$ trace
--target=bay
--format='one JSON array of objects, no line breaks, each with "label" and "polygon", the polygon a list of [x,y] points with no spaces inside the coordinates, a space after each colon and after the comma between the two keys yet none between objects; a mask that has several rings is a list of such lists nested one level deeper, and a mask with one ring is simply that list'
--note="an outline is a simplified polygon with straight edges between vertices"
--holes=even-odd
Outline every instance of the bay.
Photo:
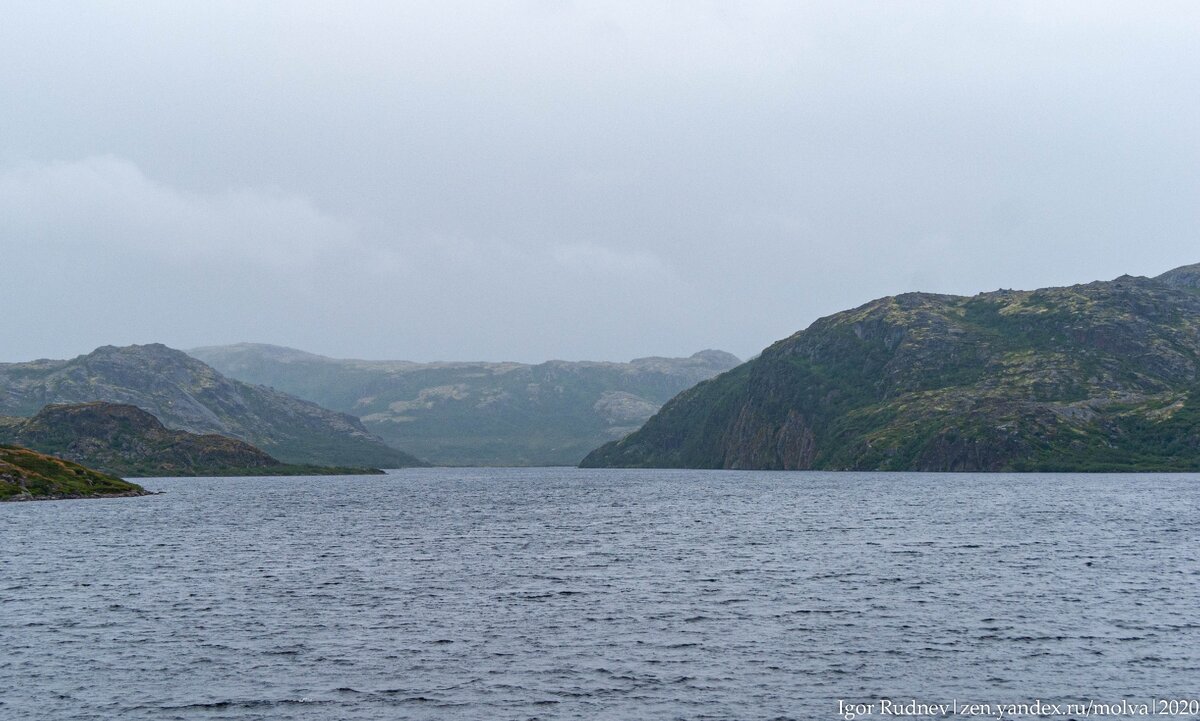
[{"label": "bay", "polygon": [[834,719],[841,701],[1016,703],[1194,698],[1200,690],[1200,475],[777,473],[547,469],[409,469],[366,477],[146,479],[144,485],[165,494],[142,498],[0,505],[0,719]]}]

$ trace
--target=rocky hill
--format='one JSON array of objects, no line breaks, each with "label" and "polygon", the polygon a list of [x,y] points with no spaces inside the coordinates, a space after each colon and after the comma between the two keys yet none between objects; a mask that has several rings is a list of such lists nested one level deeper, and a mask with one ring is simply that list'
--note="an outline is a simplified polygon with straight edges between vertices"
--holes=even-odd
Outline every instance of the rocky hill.
[{"label": "rocky hill", "polygon": [[583,465],[749,469],[835,469],[941,471],[1200,470],[1200,265],[1178,268],[1154,279],[1125,276],[1112,281],[1030,291],[996,291],[968,297],[914,293],[884,298],[823,319],[766,349],[759,358],[679,395],[634,434],[589,453]]},{"label": "rocky hill", "polygon": [[314,475],[380,473],[374,469],[367,469],[285,464],[249,443],[216,434],[199,434],[167,429],[152,415],[132,405],[94,402],[82,404],[49,405],[31,418],[0,418],[0,442],[13,443],[85,465],[103,472],[125,477],[173,476]]},{"label": "rocky hill", "polygon": [[0,501],[117,497],[148,495],[147,491],[140,486],[59,458],[16,446],[0,445]]},{"label": "rocky hill", "polygon": [[134,405],[152,414],[168,428],[200,434],[219,434],[248,442],[286,463],[343,466],[399,467],[422,464],[414,457],[390,447],[365,429],[356,417],[333,411],[274,390],[226,378],[211,367],[179,351],[157,344],[122,347],[106,346],[71,360],[42,360],[25,363],[0,364],[0,415],[31,416],[47,405],[86,403],[94,401]]},{"label": "rocky hill", "polygon": [[275,388],[358,417],[369,431],[434,463],[453,465],[574,465],[595,446],[635,430],[675,394],[740,363],[736,357],[720,351],[703,351],[688,358],[644,358],[625,363],[554,361],[538,364],[468,362],[456,363],[423,363],[332,359],[288,348],[256,344],[199,348],[188,352],[230,377]]}]

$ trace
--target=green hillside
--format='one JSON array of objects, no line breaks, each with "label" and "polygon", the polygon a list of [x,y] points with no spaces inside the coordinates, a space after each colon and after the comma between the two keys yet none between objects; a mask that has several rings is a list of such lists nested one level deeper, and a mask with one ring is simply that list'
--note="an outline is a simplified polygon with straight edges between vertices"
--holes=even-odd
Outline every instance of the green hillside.
[{"label": "green hillside", "polygon": [[0,501],[64,498],[85,498],[147,495],[146,491],[140,486],[59,458],[16,446],[0,445]]},{"label": "green hillside", "polygon": [[677,396],[637,432],[589,453],[583,465],[752,469],[829,469],[941,471],[1200,470],[1200,266],[1188,266],[1153,279],[1124,276],[1113,281],[1030,291],[998,291],[967,297],[914,293],[884,298],[823,319],[766,349],[759,358]]},{"label": "green hillside", "polygon": [[216,434],[198,434],[167,429],[152,415],[132,405],[93,402],[84,404],[49,405],[30,419],[16,418],[0,419],[0,442],[12,442],[111,474],[126,477],[173,476],[318,475],[380,473],[377,469],[350,468],[286,464],[248,443]]}]

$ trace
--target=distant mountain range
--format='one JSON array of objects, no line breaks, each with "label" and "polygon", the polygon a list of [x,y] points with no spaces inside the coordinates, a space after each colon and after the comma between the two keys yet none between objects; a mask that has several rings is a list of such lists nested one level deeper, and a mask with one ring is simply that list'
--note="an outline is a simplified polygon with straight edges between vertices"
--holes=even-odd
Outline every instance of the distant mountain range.
[{"label": "distant mountain range", "polygon": [[451,465],[575,465],[594,447],[635,430],[673,396],[699,382],[739,365],[737,357],[710,349],[686,358],[644,358],[625,363],[552,361],[539,364],[468,362],[424,363],[333,359],[288,348],[258,344],[195,348],[188,353],[231,378],[276,389],[360,418],[366,429],[390,443],[433,463]]},{"label": "distant mountain range", "polygon": [[678,395],[639,430],[586,456],[584,466],[941,471],[1200,470],[1200,264],[1179,268],[1152,279],[1124,276],[1112,281],[1030,291],[996,291],[969,297],[914,293],[885,298],[814,322],[810,327],[772,345],[756,359]]},{"label": "distant mountain range", "polygon": [[49,404],[76,404],[97,401],[132,405],[151,413],[167,428],[199,434],[219,434],[244,441],[287,463],[386,468],[422,465],[418,458],[389,446],[364,428],[359,419],[277,391],[226,378],[208,365],[181,352],[159,344],[122,347],[106,346],[71,360],[41,360],[24,363],[0,364],[0,415],[32,417]]},{"label": "distant mountain range", "polygon": [[0,442],[15,444],[78,463],[108,474],[139,477],[164,476],[321,475],[379,473],[371,469],[285,464],[247,442],[215,434],[198,434],[165,428],[153,415],[132,405],[93,402],[89,403],[48,405],[32,418],[0,418]]}]

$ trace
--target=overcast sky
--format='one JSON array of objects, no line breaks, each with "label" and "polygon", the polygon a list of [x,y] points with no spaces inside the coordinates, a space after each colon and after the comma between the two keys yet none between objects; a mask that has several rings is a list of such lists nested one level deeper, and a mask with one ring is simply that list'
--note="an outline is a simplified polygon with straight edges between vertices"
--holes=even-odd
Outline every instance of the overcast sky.
[{"label": "overcast sky", "polygon": [[828,314],[885,295],[912,290],[963,293],[1155,274],[1200,258],[1200,2],[930,2],[452,0],[367,2],[62,2],[6,0],[0,23],[0,249],[4,270],[0,361],[73,356],[104,344],[162,342],[180,348],[245,341],[276,343],[341,357],[464,360],[625,359],[719,347],[744,357]]}]

